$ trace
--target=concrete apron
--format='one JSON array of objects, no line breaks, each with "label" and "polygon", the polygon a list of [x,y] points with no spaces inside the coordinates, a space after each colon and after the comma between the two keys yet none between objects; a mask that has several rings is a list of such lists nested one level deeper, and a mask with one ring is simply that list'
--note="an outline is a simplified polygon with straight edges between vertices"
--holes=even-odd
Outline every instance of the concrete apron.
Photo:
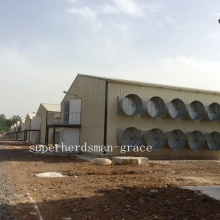
[{"label": "concrete apron", "polygon": [[201,193],[213,198],[217,200],[220,200],[220,187],[219,185],[216,185],[212,186],[188,186],[180,187],[184,189],[189,189],[195,191],[200,191]]}]

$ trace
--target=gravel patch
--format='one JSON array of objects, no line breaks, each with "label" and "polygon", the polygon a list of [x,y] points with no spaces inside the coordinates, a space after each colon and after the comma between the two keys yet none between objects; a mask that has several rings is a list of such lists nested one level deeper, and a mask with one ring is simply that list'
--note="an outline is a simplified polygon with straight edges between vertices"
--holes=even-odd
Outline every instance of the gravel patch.
[{"label": "gravel patch", "polygon": [[7,185],[7,177],[4,171],[4,168],[2,162],[0,162],[0,197],[0,219],[9,220],[16,220],[16,219],[11,212],[9,208],[10,204],[10,202],[13,198],[13,189]]}]

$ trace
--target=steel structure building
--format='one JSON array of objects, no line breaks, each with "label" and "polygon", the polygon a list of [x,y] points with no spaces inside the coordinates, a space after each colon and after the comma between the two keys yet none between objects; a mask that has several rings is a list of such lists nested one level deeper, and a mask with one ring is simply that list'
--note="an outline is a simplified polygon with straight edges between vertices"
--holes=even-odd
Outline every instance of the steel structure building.
[{"label": "steel structure building", "polygon": [[[146,156],[150,158],[161,159],[168,159],[177,158],[188,159],[195,158],[200,159],[207,158],[211,159],[220,157],[220,93],[211,91],[200,90],[161,85],[107,78],[98,77],[78,74],[61,103],[61,124],[65,124],[65,127],[61,128],[60,144],[71,145],[78,145],[82,146],[86,144],[93,146],[113,146],[113,152],[105,152],[108,155],[127,155]],[[148,145],[152,147],[152,152],[146,152],[136,151],[143,145]],[[121,153],[121,146],[131,146],[130,151],[125,154]],[[103,154],[103,152],[93,152],[91,153]]]}]

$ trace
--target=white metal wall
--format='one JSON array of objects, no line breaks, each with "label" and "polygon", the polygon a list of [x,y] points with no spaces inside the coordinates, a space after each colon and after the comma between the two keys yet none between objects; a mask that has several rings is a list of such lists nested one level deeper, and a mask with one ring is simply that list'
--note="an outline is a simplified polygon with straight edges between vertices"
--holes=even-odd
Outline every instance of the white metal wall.
[{"label": "white metal wall", "polygon": [[80,124],[81,120],[81,101],[83,100],[79,99],[72,99],[74,100],[70,100],[69,109],[69,124]]},{"label": "white metal wall", "polygon": [[[108,116],[107,139],[107,145],[117,146],[117,129],[125,129],[129,127],[134,127],[138,129],[149,130],[154,128],[158,128],[164,131],[171,131],[175,129],[179,129],[186,133],[187,132],[191,132],[195,130],[198,130],[205,133],[216,131],[220,132],[220,122],[212,122],[204,120],[198,121],[189,120],[185,119],[181,120],[177,120],[164,117],[162,118],[152,118],[144,116],[140,114],[136,116],[132,116],[118,115],[118,105],[117,100],[118,96],[124,97],[130,94],[135,94],[139,96],[142,100],[148,100],[154,96],[158,96],[162,98],[166,102],[164,103],[169,103],[173,99],[178,98],[184,101],[186,105],[187,105],[196,100],[200,101],[206,106],[207,106],[214,102],[220,103],[220,95],[218,94],[202,92],[191,91],[179,89],[175,89],[140,85],[116,82],[109,82],[108,97]],[[170,152],[173,150],[166,149],[169,151],[160,151],[152,153],[152,155],[164,154],[167,158],[170,154],[174,156],[179,153]],[[216,155],[220,153],[208,150],[204,154],[211,155]],[[194,153],[191,149],[186,155],[190,156],[191,154],[193,157]],[[197,152],[197,157],[199,154]]]},{"label": "white metal wall", "polygon": [[71,145],[72,146],[79,145],[80,143],[79,144],[80,129],[78,128],[61,128],[60,131],[60,146],[64,145],[68,147]]},{"label": "white metal wall", "polygon": [[[104,118],[105,96],[105,81],[100,79],[83,76],[78,76],[73,83],[70,88],[68,92],[74,94],[78,95],[79,98],[81,98],[81,122],[80,141],[81,146],[86,142],[90,145],[102,145],[104,140]],[[63,100],[61,104],[61,111],[64,112],[64,108],[65,102],[73,99],[73,96],[71,94],[67,94]],[[63,113],[62,118],[63,120]]]}]

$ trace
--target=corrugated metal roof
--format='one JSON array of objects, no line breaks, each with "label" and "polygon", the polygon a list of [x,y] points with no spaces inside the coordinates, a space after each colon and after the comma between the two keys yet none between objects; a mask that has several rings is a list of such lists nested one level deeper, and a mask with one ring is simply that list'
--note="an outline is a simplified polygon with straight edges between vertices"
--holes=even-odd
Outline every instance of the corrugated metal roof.
[{"label": "corrugated metal roof", "polygon": [[60,112],[61,108],[61,105],[59,104],[53,104],[45,103],[41,103],[42,106],[43,104],[43,106],[47,111]]},{"label": "corrugated metal roof", "polygon": [[207,93],[216,94],[220,95],[220,92],[218,91],[206,90],[193,88],[185,87],[180,87],[168,85],[156,84],[152,83],[142,82],[127,80],[122,79],[110,78],[105,77],[97,76],[82,74],[78,74],[76,77],[76,78],[81,76],[84,77],[93,78],[101,80],[104,80],[110,82],[115,82],[128,84],[132,84],[136,85],[152,87],[163,88],[172,89],[176,90],[189,91],[201,93]]}]

